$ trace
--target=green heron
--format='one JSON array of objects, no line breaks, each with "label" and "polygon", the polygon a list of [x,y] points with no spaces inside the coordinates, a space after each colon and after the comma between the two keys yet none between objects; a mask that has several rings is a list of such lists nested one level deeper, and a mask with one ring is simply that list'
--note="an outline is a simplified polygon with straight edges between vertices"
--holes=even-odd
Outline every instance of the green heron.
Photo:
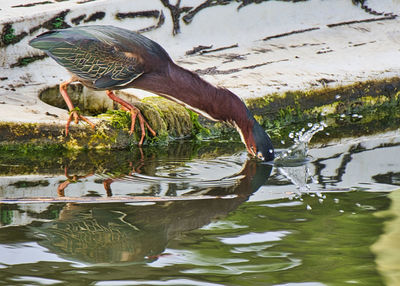
[{"label": "green heron", "polygon": [[47,31],[28,43],[33,47],[43,50],[58,63],[66,68],[72,74],[72,78],[60,84],[60,91],[70,111],[70,115],[66,125],[66,136],[71,121],[85,121],[94,127],[93,123],[79,113],[74,107],[67,93],[66,85],[77,81],[90,88],[97,90],[105,90],[109,97],[131,113],[132,120],[130,134],[134,131],[135,119],[139,118],[142,134],[139,146],[143,143],[145,132],[145,127],[154,135],[156,134],[147,123],[138,109],[131,104],[115,95],[113,91],[130,87],[149,91],[183,105],[189,109],[215,121],[222,121],[232,124],[238,131],[250,154],[265,161],[274,160],[274,150],[270,138],[254,118],[241,99],[227,89],[216,87],[202,79],[198,75],[175,64],[165,50],[157,43],[137,33],[124,29],[111,26],[94,25]]}]

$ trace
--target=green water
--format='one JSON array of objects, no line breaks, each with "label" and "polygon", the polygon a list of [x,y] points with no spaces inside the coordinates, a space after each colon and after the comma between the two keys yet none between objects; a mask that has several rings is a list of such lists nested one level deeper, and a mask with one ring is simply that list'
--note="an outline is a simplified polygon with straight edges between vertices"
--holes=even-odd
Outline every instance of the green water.
[{"label": "green water", "polygon": [[[48,157],[45,164],[34,156],[11,155],[1,160],[0,198],[81,197],[83,202],[94,198],[106,201],[110,198],[132,196],[151,199],[127,203],[119,202],[89,203],[0,203],[0,285],[265,285],[399,285],[400,245],[400,207],[400,136],[396,133],[343,142],[310,150],[310,163],[298,166],[273,166],[248,159],[240,144],[221,143],[225,148],[213,143],[195,145],[185,142],[160,150],[143,149],[143,153],[128,152],[69,154]],[[13,162],[13,175],[7,168]],[[156,198],[171,198],[165,202]]]}]

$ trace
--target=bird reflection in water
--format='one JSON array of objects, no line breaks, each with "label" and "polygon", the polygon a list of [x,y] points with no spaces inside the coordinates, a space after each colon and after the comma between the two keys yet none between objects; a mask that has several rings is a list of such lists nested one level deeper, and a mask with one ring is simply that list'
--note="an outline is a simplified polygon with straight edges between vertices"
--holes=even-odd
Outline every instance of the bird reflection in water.
[{"label": "bird reflection in water", "polygon": [[94,173],[89,173],[85,175],[69,175],[68,168],[69,167],[65,167],[64,170],[64,175],[68,179],[61,183],[60,183],[57,189],[58,196],[60,197],[64,197],[65,195],[65,189],[72,183],[76,183],[83,179],[90,177],[94,175]]},{"label": "bird reflection in water", "polygon": [[[142,148],[138,147],[140,158],[137,162],[129,161],[129,166],[130,172],[123,174],[119,176],[116,176],[109,178],[103,180],[103,185],[106,192],[107,198],[112,196],[111,184],[119,177],[124,176],[131,176],[136,173],[140,173],[142,168],[144,164],[144,154]],[[67,165],[64,169],[64,174],[67,179],[63,182],[59,184],[57,189],[57,193],[59,197],[65,197],[65,189],[72,183],[77,183],[81,180],[95,175],[96,174],[92,171],[84,175],[69,175],[68,169]]]},{"label": "bird reflection in water", "polygon": [[[151,261],[163,255],[169,241],[184,232],[200,228],[214,220],[225,216],[244,202],[266,182],[273,166],[248,159],[240,172],[232,176],[231,184],[222,184],[217,181],[213,185],[209,184],[204,188],[199,188],[198,192],[204,195],[217,197],[212,199],[189,199],[195,194],[191,193],[184,200],[158,201],[142,204],[113,203],[95,204],[78,204],[68,203],[62,208],[57,219],[43,224],[33,229],[39,239],[38,243],[64,258],[91,264],[104,263],[122,263],[145,262]],[[104,184],[109,187],[113,179]],[[227,195],[234,195],[227,198],[219,198]],[[64,189],[69,184],[64,184]]]}]

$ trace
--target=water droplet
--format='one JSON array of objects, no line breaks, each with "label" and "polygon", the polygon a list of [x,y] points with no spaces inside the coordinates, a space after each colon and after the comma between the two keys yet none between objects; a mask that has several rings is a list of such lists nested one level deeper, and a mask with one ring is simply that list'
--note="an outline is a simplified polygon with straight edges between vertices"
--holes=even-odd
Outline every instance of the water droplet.
[{"label": "water droplet", "polygon": [[339,199],[337,198],[335,198],[333,199],[335,203],[339,203]]},{"label": "water droplet", "polygon": [[[327,126],[323,121],[321,122],[312,124],[311,122],[306,125],[310,128],[307,130],[304,128],[296,132],[292,130],[288,135],[289,138],[293,139],[294,143],[290,148],[279,154],[275,160],[276,163],[281,163],[285,162],[289,159],[294,162],[303,162],[307,159],[308,149],[308,145],[311,140],[315,134],[323,130]],[[285,161],[282,160],[285,159]]]},{"label": "water droplet", "polygon": [[345,114],[341,114],[340,117],[343,118],[347,116]]},{"label": "water droplet", "polygon": [[339,210],[340,213],[344,213],[344,210]]},{"label": "water droplet", "polygon": [[283,140],[279,141],[282,143],[280,144],[285,144],[285,141]]},{"label": "water droplet", "polygon": [[341,95],[337,94],[335,97],[335,99],[340,99],[341,97]]},{"label": "water droplet", "polygon": [[312,210],[312,207],[311,206],[307,204],[306,209],[308,210]]}]

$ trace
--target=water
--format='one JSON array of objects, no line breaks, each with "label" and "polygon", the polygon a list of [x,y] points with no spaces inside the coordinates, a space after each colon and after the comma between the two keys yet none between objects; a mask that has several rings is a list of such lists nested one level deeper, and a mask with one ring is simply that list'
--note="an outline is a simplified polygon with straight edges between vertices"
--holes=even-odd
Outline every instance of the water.
[{"label": "water", "polygon": [[[180,142],[170,147],[129,151],[47,154],[11,154],[0,159],[0,198],[30,198],[30,203],[0,203],[0,285],[275,285],[400,285],[400,247],[398,236],[400,232],[400,135],[398,131],[369,137],[345,140],[311,148],[306,144],[316,132],[323,132],[322,123],[294,135],[298,148],[280,151],[280,162],[273,166],[248,159],[240,143],[216,142]],[[37,197],[76,199],[86,203],[34,201]]]},{"label": "water", "polygon": [[309,150],[308,146],[313,136],[319,132],[325,130],[323,129],[328,126],[325,123],[325,122],[315,123],[316,124],[309,123],[308,126],[311,129],[307,130],[304,128],[297,132],[293,132],[289,133],[289,138],[293,138],[293,145],[287,149],[277,153],[274,163],[276,166],[281,165],[286,166],[303,165],[307,160]]}]

